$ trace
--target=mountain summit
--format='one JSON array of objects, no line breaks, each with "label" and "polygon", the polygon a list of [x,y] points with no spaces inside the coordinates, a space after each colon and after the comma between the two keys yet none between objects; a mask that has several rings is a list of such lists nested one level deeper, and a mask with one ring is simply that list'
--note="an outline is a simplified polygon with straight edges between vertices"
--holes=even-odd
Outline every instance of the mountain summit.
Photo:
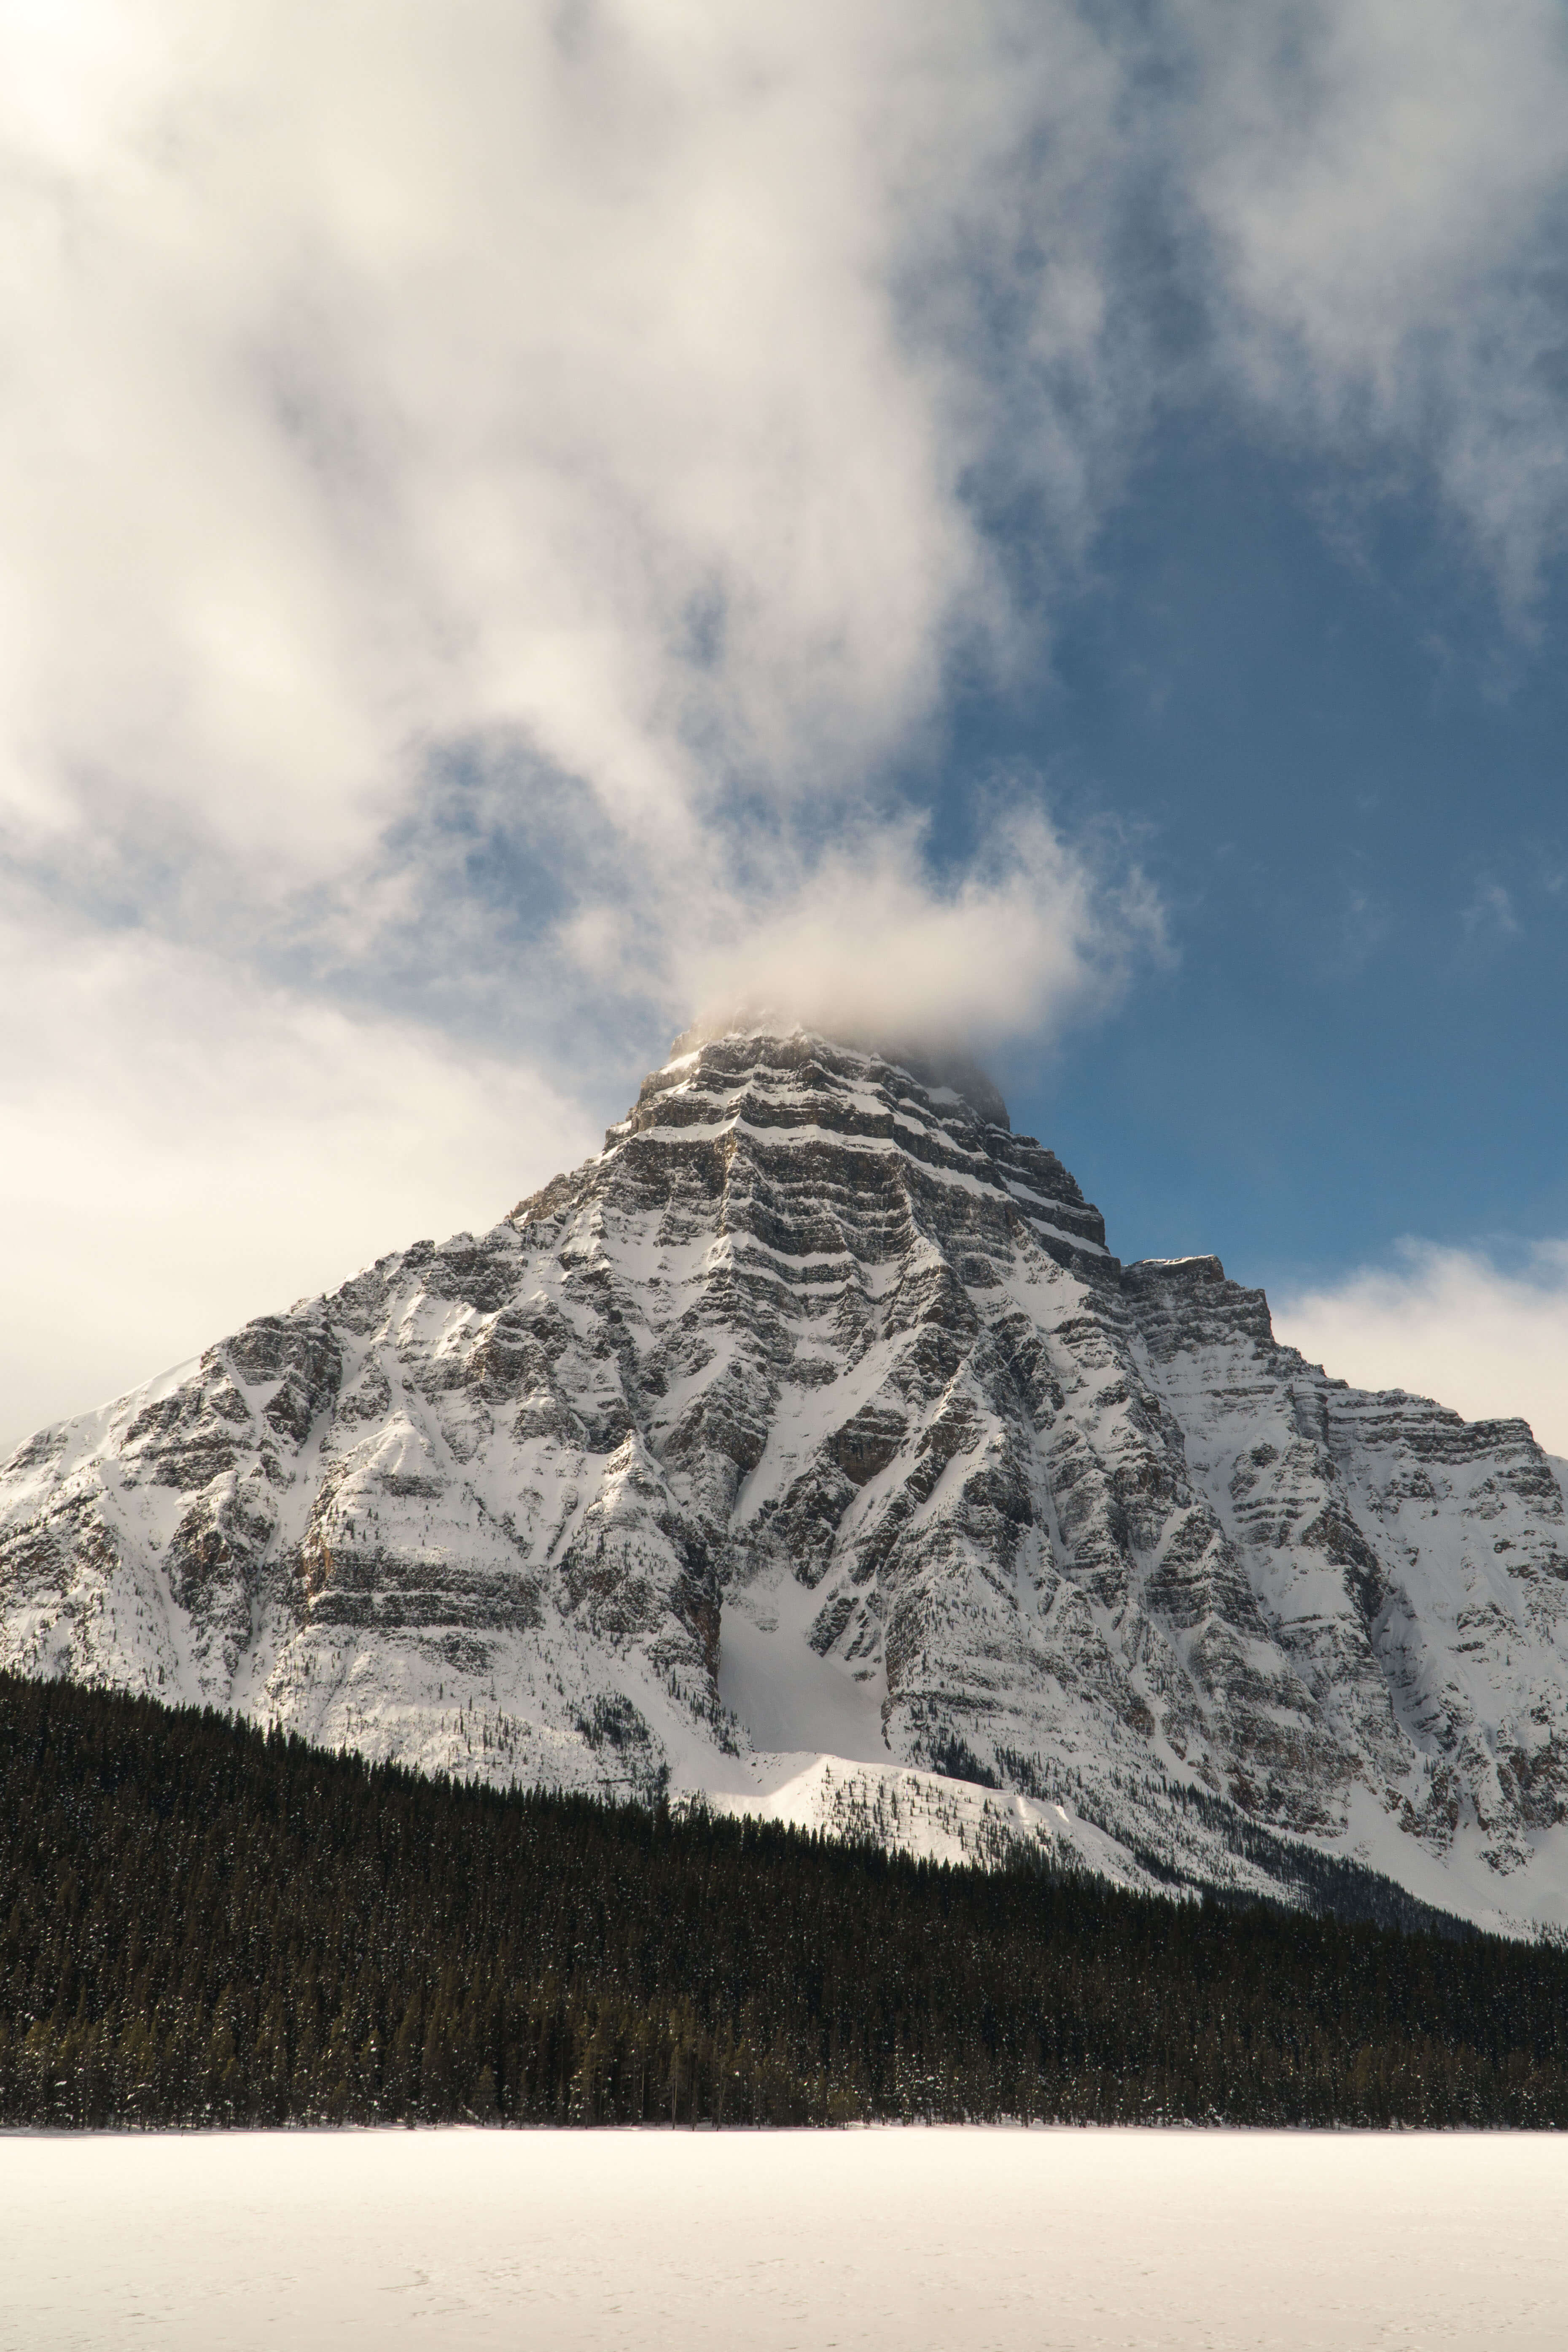
[{"label": "mountain summit", "polygon": [[40,1432],[0,1472],[0,1664],[214,1704],[425,1769],[650,1795],[666,1789],[956,1856],[1037,1840],[1130,1885],[1182,1879],[1296,1893],[1335,1856],[1385,1874],[1425,1901],[1496,1924],[1568,1918],[1568,1567],[1563,1492],[1524,1423],[1470,1423],[1423,1399],[1354,1391],[1274,1340],[1264,1294],[1229,1282],[1215,1257],[1120,1264],[1095,1210],[1052,1152],[1010,1129],[999,1097],[973,1066],[900,1059],[813,1034],[741,1026],[683,1040],[594,1159],[522,1202],[488,1234],[416,1244],[322,1297],[252,1323],[187,1368],[97,1413]]}]

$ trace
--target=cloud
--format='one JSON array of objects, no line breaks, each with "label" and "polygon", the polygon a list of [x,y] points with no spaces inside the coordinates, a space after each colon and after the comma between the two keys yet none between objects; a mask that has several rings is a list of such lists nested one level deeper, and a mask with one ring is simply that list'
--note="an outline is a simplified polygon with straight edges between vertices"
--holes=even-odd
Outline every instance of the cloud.
[{"label": "cloud", "polygon": [[44,1421],[77,1411],[194,1353],[245,1319],[342,1279],[379,1252],[464,1227],[488,1228],[531,1187],[597,1147],[601,1138],[581,1111],[525,1065],[468,1052],[407,1021],[354,1019],[289,993],[242,983],[216,959],[149,940],[33,925],[0,944],[0,1227],[7,1236],[4,1351],[0,1355],[0,1453]]},{"label": "cloud", "polygon": [[680,992],[703,1014],[745,1005],[789,1015],[830,1034],[873,1036],[884,1042],[964,1044],[1022,1035],[1049,1039],[1070,1020],[1104,1008],[1120,995],[1134,962],[1164,950],[1160,907],[1135,870],[1101,870],[1082,848],[1069,846],[1037,814],[999,823],[972,866],[942,885],[928,870],[920,827],[875,832],[864,844],[835,845],[790,892],[756,909],[737,937],[690,954],[677,966]]},{"label": "cloud", "polygon": [[1359,1269],[1339,1284],[1273,1300],[1277,1335],[1335,1374],[1367,1389],[1399,1388],[1436,1398],[1470,1419],[1523,1416],[1549,1453],[1568,1457],[1568,1241],[1538,1244],[1522,1273],[1505,1272],[1484,1251],[1446,1248],[1409,1239],[1400,1244],[1394,1267]]},{"label": "cloud", "polygon": [[264,925],[292,891],[363,884],[456,746],[571,778],[632,869],[685,865],[754,806],[806,811],[863,790],[933,715],[952,663],[1030,663],[1162,401],[1246,397],[1272,430],[1366,461],[1435,467],[1456,512],[1519,595],[1563,527],[1561,296],[1552,259],[1568,157],[1568,59],[1548,0],[1418,16],[1394,0],[1087,11],[1062,0],[913,13],[885,0],[808,0],[783,13],[675,0],[600,0],[530,12],[489,0],[435,14],[416,0],[236,0],[220,26],[192,0],[80,1],[12,16],[0,123],[9,249],[0,361],[0,802],[15,851],[190,930],[214,904]]},{"label": "cloud", "polygon": [[[34,1427],[133,1384],[255,1315],[339,1281],[374,1255],[425,1234],[489,1225],[521,1194],[597,1148],[602,1128],[583,1107],[602,1087],[598,1071],[463,1043],[458,1030],[371,1009],[352,1012],[312,992],[271,982],[211,948],[168,942],[142,929],[93,927],[16,890],[0,904],[0,1227],[12,1236],[0,1369],[0,1454]],[[1037,817],[1001,823],[969,873],[943,885],[928,868],[919,826],[874,827],[806,863],[770,860],[773,885],[691,886],[688,942],[679,954],[648,948],[625,906],[588,906],[550,937],[547,970],[554,994],[635,998],[668,1037],[696,1004],[746,1000],[832,1028],[873,1031],[886,1042],[1048,1033],[1116,995],[1136,959],[1162,950],[1159,912],[1133,873],[1067,846]],[[437,955],[460,966],[480,943],[446,940]]]},{"label": "cloud", "polygon": [[1246,387],[1271,430],[1312,442],[1393,480],[1426,473],[1513,605],[1527,608],[1568,521],[1568,473],[1563,459],[1564,303],[1560,258],[1568,193],[1568,25],[1554,0],[1507,0],[1480,15],[1454,0],[1411,10],[1403,0],[1285,0],[1284,5],[1189,0],[1179,9],[1192,65],[1180,141],[1183,191],[1208,233],[1220,364]]},{"label": "cloud", "polygon": [[[837,791],[900,746],[934,707],[954,647],[1033,659],[1040,618],[1010,604],[994,520],[1024,522],[1034,591],[1058,586],[1093,536],[1167,383],[1184,399],[1242,387],[1276,429],[1436,466],[1455,507],[1516,585],[1563,526],[1561,298],[1552,266],[1568,152],[1568,68],[1559,13],[1544,0],[1416,16],[1395,0],[1160,8],[1145,23],[1056,4],[911,12],[879,0],[777,11],[623,1],[549,10],[237,0],[218,27],[192,0],[155,0],[130,14],[82,0],[12,17],[0,131],[10,250],[0,379],[0,527],[12,586],[0,604],[0,802],[26,842],[155,834],[166,856],[237,858],[261,895],[356,863],[426,782],[431,749],[459,740],[523,740],[636,845],[695,838],[735,779],[773,796]],[[1167,321],[1178,299],[1197,323],[1175,368]]]},{"label": "cloud", "polygon": [[[0,514],[18,592],[10,607],[0,791],[29,830],[134,818],[242,856],[265,845],[271,885],[350,863],[419,783],[432,743],[510,735],[574,776],[631,838],[689,832],[717,772],[763,773],[773,791],[853,772],[930,707],[956,612],[983,631],[994,589],[958,482],[976,454],[975,383],[941,337],[960,299],[930,282],[936,247],[986,239],[1017,142],[1050,128],[1056,144],[1035,176],[1059,189],[1106,139],[1118,75],[1067,8],[1050,13],[1022,78],[1009,77],[1002,18],[917,16],[891,7],[575,6],[556,11],[237,0],[221,31],[187,0],[158,0],[129,19],[108,8],[33,12],[16,27],[0,126],[16,248],[7,304]],[[1089,221],[1057,238],[1058,299],[1037,322],[1040,363],[1091,368],[1102,316]],[[1083,433],[1055,465],[1067,504],[1082,495]]]},{"label": "cloud", "polygon": [[1488,938],[1494,940],[1516,936],[1521,929],[1509,890],[1495,879],[1480,881],[1461,915],[1462,928],[1467,939]]},{"label": "cloud", "polygon": [[[0,104],[0,856],[16,879],[6,956],[79,1002],[25,1097],[37,1167],[121,1167],[120,1257],[163,1265],[113,1316],[174,1334],[159,1297],[206,1296],[204,1330],[276,1280],[299,1290],[386,1235],[396,1201],[423,1226],[459,1215],[460,1160],[500,1166],[494,1102],[537,1099],[542,1133],[707,996],[767,988],[832,1016],[1046,1034],[1110,1003],[1159,930],[1146,889],[1041,820],[1000,825],[967,869],[938,861],[918,828],[955,678],[970,695],[1048,665],[1052,630],[1157,416],[1214,412],[1334,461],[1350,505],[1392,479],[1429,481],[1521,612],[1563,533],[1560,223],[1568,153],[1568,64],[1554,4],[1506,0],[1481,16],[1449,0],[1165,0],[1147,10],[1002,0],[947,10],[836,0],[762,11],[735,0],[465,1],[238,0],[216,13],[190,0],[63,0],[9,13]],[[20,1360],[49,1362],[50,1293],[107,1297],[108,1226],[32,1202],[39,1285]],[[119,1054],[184,1107],[189,1160],[152,1130]],[[163,1201],[247,1199],[244,1225],[191,1213],[183,1258]],[[416,1148],[405,1100],[427,1083],[440,1119]],[[257,1127],[251,1066],[272,1072],[273,1126]],[[473,1115],[477,1157],[433,1139]]]}]

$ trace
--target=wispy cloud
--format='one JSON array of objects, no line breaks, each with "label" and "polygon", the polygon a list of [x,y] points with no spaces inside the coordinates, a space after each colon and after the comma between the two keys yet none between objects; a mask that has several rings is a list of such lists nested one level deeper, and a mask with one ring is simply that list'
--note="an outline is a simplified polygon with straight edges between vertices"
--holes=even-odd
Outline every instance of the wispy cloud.
[{"label": "wispy cloud", "polygon": [[1159,904],[1135,868],[1121,866],[1100,871],[1083,847],[1070,847],[1036,814],[999,823],[973,865],[944,887],[929,871],[918,826],[875,830],[864,843],[837,845],[720,940],[699,949],[678,966],[681,991],[700,1012],[746,1003],[778,1010],[833,1034],[868,1035],[891,1043],[984,1041],[1024,1034],[1047,1040],[1068,1023],[1115,1002],[1137,963],[1167,951]]},{"label": "wispy cloud", "polygon": [[1331,945],[1319,964],[1326,978],[1351,981],[1360,976],[1387,943],[1395,929],[1395,919],[1391,908],[1380,897],[1363,887],[1350,887],[1345,891],[1331,934]]},{"label": "wispy cloud", "polygon": [[[0,123],[14,264],[6,309],[0,508],[14,590],[0,617],[0,801],[23,847],[85,860],[133,836],[194,874],[220,863],[258,898],[360,867],[451,742],[512,744],[573,778],[633,856],[681,855],[743,794],[796,806],[856,787],[931,714],[957,646],[1004,664],[1038,643],[1039,604],[1090,540],[1162,391],[1243,394],[1278,430],[1439,476],[1455,512],[1517,594],[1565,520],[1554,235],[1568,163],[1568,62],[1560,15],[1542,0],[1417,18],[1395,0],[1101,12],[991,5],[934,16],[868,0],[764,15],[737,6],[428,10],[239,0],[218,36],[190,0],[156,0],[132,16],[84,5],[13,20]],[[1004,514],[1031,546],[1025,615],[989,526]]]},{"label": "wispy cloud", "polygon": [[245,1319],[342,1279],[374,1255],[416,1237],[492,1224],[524,1191],[596,1148],[600,1138],[583,1112],[522,1061],[460,1050],[427,1027],[396,1018],[354,1018],[282,989],[256,987],[209,953],[60,923],[44,926],[16,917],[0,934],[0,983],[7,1051],[0,1058],[0,1226],[8,1237],[0,1371],[0,1453],[43,1421],[79,1410],[194,1352]]},{"label": "wispy cloud", "polygon": [[[6,296],[0,332],[0,814],[16,959],[63,927],[127,976],[170,956],[201,971],[210,1066],[240,1085],[248,1021],[357,1020],[362,1041],[450,1034],[456,1056],[516,1050],[525,1006],[571,1006],[582,1085],[598,1084],[604,1035],[661,1028],[715,990],[784,989],[801,1003],[1045,1034],[1106,1003],[1159,929],[1147,892],[1042,819],[999,826],[966,870],[931,859],[898,778],[933,758],[951,678],[1004,680],[1048,659],[1052,626],[1163,404],[1205,404],[1342,464],[1346,495],[1419,478],[1521,614],[1568,517],[1558,363],[1566,303],[1555,261],[1568,155],[1568,68],[1561,15],[1544,0],[1414,13],[1395,0],[1164,0],[1152,10],[997,0],[942,12],[848,0],[762,12],[733,0],[598,0],[552,10],[242,0],[216,14],[188,0],[82,1],[9,17],[0,95]],[[98,1069],[84,1031],[54,1036],[63,1149]],[[279,1088],[273,1118],[302,1170],[327,1097]]]},{"label": "wispy cloud", "polygon": [[1358,460],[1362,482],[1427,477],[1518,614],[1528,613],[1544,561],[1562,546],[1568,500],[1562,440],[1563,291],[1560,262],[1568,171],[1568,23],[1552,0],[1509,0],[1482,15],[1447,0],[1413,11],[1399,0],[1300,0],[1300,5],[1188,0],[1175,12],[1191,42],[1184,135],[1185,191],[1210,232],[1222,363],[1237,373],[1274,427]]},{"label": "wispy cloud", "polygon": [[1518,935],[1521,926],[1510,893],[1504,885],[1493,878],[1479,881],[1461,915],[1462,929],[1468,940],[1509,938]]}]

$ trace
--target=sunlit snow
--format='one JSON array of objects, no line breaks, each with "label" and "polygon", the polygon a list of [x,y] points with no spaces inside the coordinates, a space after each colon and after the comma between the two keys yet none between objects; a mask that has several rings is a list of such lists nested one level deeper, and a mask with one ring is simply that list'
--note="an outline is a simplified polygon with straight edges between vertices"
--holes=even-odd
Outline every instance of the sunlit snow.
[{"label": "sunlit snow", "polygon": [[1568,1613],[1563,1492],[1523,1424],[1470,1427],[1423,1399],[1350,1391],[1270,1339],[1266,1303],[1206,1258],[1105,1265],[1100,1217],[1054,1156],[955,1093],[863,1049],[744,1030],[675,1056],[595,1160],[482,1235],[414,1246],[90,1416],[39,1433],[0,1475],[0,1662],[11,1669],[215,1705],[320,1742],[468,1779],[711,1803],[949,1859],[997,1860],[1019,1841],[1136,1887],[1188,1881],[1276,1894],[1292,1871],[1213,1814],[1223,1795],[1300,1844],[1387,1874],[1422,1900],[1510,1933],[1568,1923]]},{"label": "sunlit snow", "polygon": [[1444,2345],[1553,2352],[1568,2338],[1568,2279],[1560,2231],[1568,2196],[1568,2136],[1340,2135],[976,2129],[888,2130],[816,2134],[453,2131],[0,2137],[0,2347],[8,2352],[146,2346],[166,2352],[463,2346],[465,2352],[652,2352],[652,2347],[755,2352],[1110,2352],[1110,2347],[1416,2352]]}]

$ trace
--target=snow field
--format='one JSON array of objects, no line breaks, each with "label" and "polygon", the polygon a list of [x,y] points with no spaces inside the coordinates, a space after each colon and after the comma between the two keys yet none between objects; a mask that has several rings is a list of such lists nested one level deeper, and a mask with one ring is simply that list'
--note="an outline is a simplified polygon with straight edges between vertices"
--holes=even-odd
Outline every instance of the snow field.
[{"label": "snow field", "polygon": [[539,2352],[1110,2352],[1110,2347],[1429,2352],[1436,2347],[1560,2347],[1568,2341],[1568,2137],[963,2129],[805,2133],[374,2131],[241,2135],[0,2136],[0,2346],[7,2352],[147,2346],[166,2352],[439,2347]]}]

